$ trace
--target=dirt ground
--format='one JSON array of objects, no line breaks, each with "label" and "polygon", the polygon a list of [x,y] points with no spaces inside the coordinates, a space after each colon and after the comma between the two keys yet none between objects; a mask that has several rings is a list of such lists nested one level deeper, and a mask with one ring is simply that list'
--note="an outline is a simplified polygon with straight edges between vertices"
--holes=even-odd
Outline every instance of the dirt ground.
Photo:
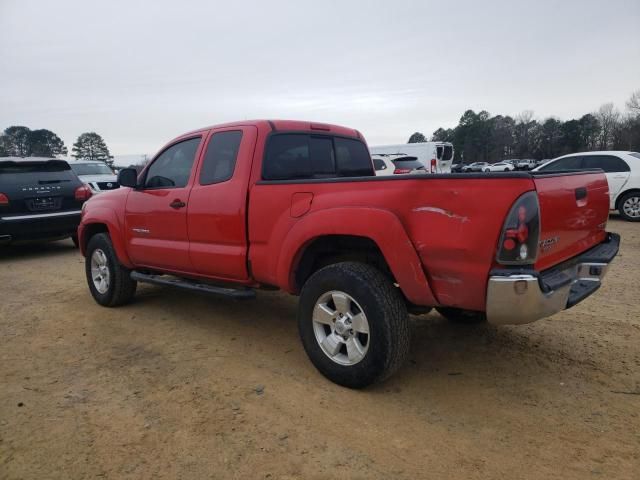
[{"label": "dirt ground", "polygon": [[295,329],[296,299],[281,293],[260,293],[256,301],[240,302],[142,285],[133,305],[109,310],[95,304],[86,288],[82,258],[69,241],[0,251],[0,479],[169,478],[200,479],[328,478],[397,479],[489,478],[638,479],[640,465],[640,226],[612,218],[609,228],[622,234],[624,245],[601,290],[576,307],[550,319],[520,327],[454,326],[435,314],[413,318],[412,360],[391,380],[364,391],[351,391],[334,385],[318,374],[306,357]]}]

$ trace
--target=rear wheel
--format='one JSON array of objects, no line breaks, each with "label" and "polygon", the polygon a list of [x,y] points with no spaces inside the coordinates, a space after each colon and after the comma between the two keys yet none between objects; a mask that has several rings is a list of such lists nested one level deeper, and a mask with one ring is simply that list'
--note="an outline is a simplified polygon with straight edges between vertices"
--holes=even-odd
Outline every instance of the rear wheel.
[{"label": "rear wheel", "polygon": [[483,171],[488,172],[490,172],[490,170],[491,169],[487,168]]},{"label": "rear wheel", "polygon": [[508,172],[509,170],[509,168],[505,168],[504,171],[504,172]]},{"label": "rear wheel", "polygon": [[463,324],[471,324],[482,323],[486,321],[486,314],[483,312],[462,309],[451,307],[436,307],[436,310],[444,317],[451,322]]},{"label": "rear wheel", "polygon": [[120,264],[113,248],[109,235],[105,233],[100,233],[92,236],[88,243],[85,262],[86,277],[90,291],[95,301],[101,305],[111,307],[122,305],[130,301],[136,292],[137,282],[131,279],[129,270]]},{"label": "rear wheel", "polygon": [[619,205],[619,212],[622,217],[626,220],[635,222],[640,221],[640,192],[629,192],[623,196],[620,200]]},{"label": "rear wheel", "polygon": [[383,380],[395,372],[404,362],[408,355],[410,338],[408,316],[405,304],[398,291],[387,277],[370,265],[353,262],[343,262],[324,267],[313,274],[306,282],[301,292],[298,317],[299,330],[303,345],[314,366],[326,377],[337,384],[351,388],[362,388],[375,382]]}]

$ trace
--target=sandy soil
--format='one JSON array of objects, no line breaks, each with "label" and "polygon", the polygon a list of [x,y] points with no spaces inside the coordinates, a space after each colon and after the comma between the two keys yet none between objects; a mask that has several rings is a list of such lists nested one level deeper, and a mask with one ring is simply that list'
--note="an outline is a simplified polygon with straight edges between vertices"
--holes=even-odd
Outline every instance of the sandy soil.
[{"label": "sandy soil", "polygon": [[0,479],[162,478],[209,479],[319,478],[491,478],[638,479],[640,460],[640,225],[612,219],[610,229],[623,234],[623,248],[601,290],[578,306],[551,319],[520,327],[460,326],[449,324],[436,314],[413,318],[412,360],[392,380],[364,391],[351,391],[332,384],[318,374],[307,359],[299,341],[295,323],[296,299],[280,293],[260,293],[256,301],[243,303],[143,285],[134,304],[118,309],[104,309],[93,302],[84,283],[83,260],[69,241],[0,251]]}]

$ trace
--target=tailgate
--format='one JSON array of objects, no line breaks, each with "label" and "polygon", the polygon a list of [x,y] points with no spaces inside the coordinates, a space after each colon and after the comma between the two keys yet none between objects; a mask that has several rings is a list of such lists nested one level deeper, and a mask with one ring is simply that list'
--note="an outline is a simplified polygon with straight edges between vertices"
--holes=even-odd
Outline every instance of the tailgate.
[{"label": "tailgate", "polygon": [[609,211],[609,190],[605,174],[600,171],[591,171],[587,172],[555,172],[551,174],[532,173],[533,179],[539,197],[541,226],[538,257],[535,266],[537,270],[544,270],[588,250],[605,239],[605,232]]}]

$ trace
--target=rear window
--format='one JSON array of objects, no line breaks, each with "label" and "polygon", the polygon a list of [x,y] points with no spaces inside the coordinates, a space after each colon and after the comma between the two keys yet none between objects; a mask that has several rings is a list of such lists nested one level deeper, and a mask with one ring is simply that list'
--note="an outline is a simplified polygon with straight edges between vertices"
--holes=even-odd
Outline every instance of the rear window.
[{"label": "rear window", "polygon": [[630,153],[629,155],[640,159],[640,153],[634,152]]},{"label": "rear window", "polygon": [[442,156],[442,160],[445,161],[449,161],[453,159],[453,146],[449,145],[445,145],[447,146],[444,146],[444,151]]},{"label": "rear window", "polygon": [[114,172],[106,164],[96,163],[82,163],[78,164],[71,164],[71,169],[78,175],[114,175]]},{"label": "rear window", "polygon": [[0,161],[0,183],[11,185],[38,185],[55,184],[78,181],[76,176],[71,170],[67,162],[58,160],[41,162],[28,162]]},{"label": "rear window", "polygon": [[266,151],[263,168],[263,180],[279,180],[365,176],[373,176],[374,172],[371,159],[365,145],[359,140],[322,135],[298,134],[275,134],[269,139]]},{"label": "rear window", "polygon": [[628,164],[618,157],[611,155],[589,155],[583,157],[582,168],[602,168],[606,173],[623,172],[631,171]]},{"label": "rear window", "polygon": [[442,160],[443,158],[443,153],[444,147],[442,146],[437,146],[436,149],[437,159]]},{"label": "rear window", "polygon": [[405,169],[424,169],[424,165],[419,161],[418,161],[416,157],[406,157],[398,159],[392,160],[393,164],[398,168]]},{"label": "rear window", "polygon": [[70,170],[69,164],[65,161],[58,160],[42,161],[27,161],[23,162],[9,161],[0,161],[0,174],[6,174],[13,173],[17,174],[43,172],[62,172]]}]

